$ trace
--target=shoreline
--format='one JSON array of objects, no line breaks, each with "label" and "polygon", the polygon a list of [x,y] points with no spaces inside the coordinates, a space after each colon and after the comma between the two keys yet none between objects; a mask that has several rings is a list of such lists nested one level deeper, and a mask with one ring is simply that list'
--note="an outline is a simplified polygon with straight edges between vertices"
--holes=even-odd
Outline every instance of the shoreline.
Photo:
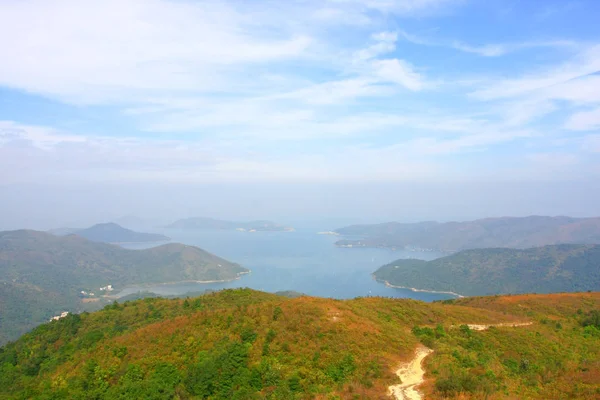
[{"label": "shoreline", "polygon": [[129,285],[122,288],[119,292],[114,295],[110,296],[102,296],[108,298],[120,298],[119,294],[127,289],[131,288],[135,288],[146,289],[152,286],[167,285],[175,285],[183,283],[196,283],[201,284],[222,283],[226,283],[235,281],[241,279],[242,275],[249,274],[253,271],[249,270],[247,271],[239,272],[236,277],[231,279],[217,280],[186,280],[167,282],[150,283],[138,284]]},{"label": "shoreline", "polygon": [[[128,244],[151,244],[162,243],[166,244],[174,241],[171,239],[165,240],[167,239],[163,240],[145,241],[137,241],[117,242],[107,242],[105,243],[115,245]],[[130,250],[132,249],[127,249]]]},{"label": "shoreline", "polygon": [[389,283],[389,282],[385,280],[381,281],[375,278],[375,280],[381,283],[383,283],[388,287],[402,289],[406,289],[410,290],[414,292],[425,292],[430,293],[447,294],[455,296],[458,298],[464,298],[465,296],[454,292],[448,291],[440,291],[423,289],[419,289],[411,287],[393,285]]}]

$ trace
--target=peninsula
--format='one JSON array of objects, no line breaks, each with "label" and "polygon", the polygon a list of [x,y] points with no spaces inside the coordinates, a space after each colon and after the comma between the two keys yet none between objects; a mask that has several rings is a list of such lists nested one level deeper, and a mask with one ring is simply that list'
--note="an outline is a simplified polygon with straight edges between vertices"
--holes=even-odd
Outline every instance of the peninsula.
[{"label": "peninsula", "polygon": [[443,223],[430,221],[415,223],[405,223],[393,222],[369,225],[354,225],[334,230],[341,235],[353,237],[340,240],[335,243],[338,247],[377,247],[413,251],[437,251],[449,253],[467,249],[500,247],[515,248],[526,248],[560,244],[591,244],[600,243],[600,217],[592,218],[583,218],[537,216],[513,217],[490,218],[461,222],[447,222]]}]

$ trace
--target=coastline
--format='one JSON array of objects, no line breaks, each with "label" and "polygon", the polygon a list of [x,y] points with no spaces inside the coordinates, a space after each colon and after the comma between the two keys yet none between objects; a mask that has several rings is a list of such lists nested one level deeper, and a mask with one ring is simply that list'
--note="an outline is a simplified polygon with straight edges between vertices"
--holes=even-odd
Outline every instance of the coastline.
[{"label": "coastline", "polygon": [[230,279],[214,280],[186,280],[167,282],[150,283],[136,284],[128,285],[122,288],[119,292],[114,295],[106,295],[102,297],[109,298],[120,298],[119,294],[125,290],[129,288],[139,288],[141,289],[159,285],[174,285],[184,283],[195,283],[202,284],[221,283],[225,283],[230,282],[241,279],[242,275],[248,274],[252,272],[251,270],[238,272],[236,277]]},{"label": "coastline", "polygon": [[[172,242],[172,238],[167,240],[166,239],[164,240],[142,241],[137,241],[117,242],[108,242],[106,243],[114,245],[131,244],[151,244],[162,243],[166,244]],[[127,249],[130,250],[132,249]]]},{"label": "coastline", "polygon": [[412,291],[415,292],[426,292],[430,293],[447,294],[455,296],[458,298],[464,298],[465,296],[454,292],[448,291],[440,291],[423,289],[419,289],[410,287],[393,285],[391,284],[387,281],[383,280],[384,281],[378,280],[374,277],[378,282],[384,283],[387,287],[403,289],[407,289]]}]

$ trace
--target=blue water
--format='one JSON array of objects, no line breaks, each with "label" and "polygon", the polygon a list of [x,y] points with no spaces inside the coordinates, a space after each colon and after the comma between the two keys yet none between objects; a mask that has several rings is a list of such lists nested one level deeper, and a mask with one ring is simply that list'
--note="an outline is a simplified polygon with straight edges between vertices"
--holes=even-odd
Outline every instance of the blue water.
[{"label": "blue water", "polygon": [[[314,296],[342,299],[364,296],[378,296],[402,298],[410,298],[428,301],[452,298],[449,294],[426,292],[417,292],[407,289],[391,288],[375,281],[371,275],[378,267],[400,258],[418,258],[428,260],[440,257],[441,254],[430,252],[415,252],[362,248],[338,248],[333,244],[340,237],[327,235],[318,235],[316,229],[303,228],[293,232],[261,232],[165,230],[157,231],[171,237],[173,241],[200,247],[230,261],[238,263],[251,270],[250,274],[244,275],[238,280],[222,283],[183,283],[137,286],[125,288],[118,296],[122,296],[140,291],[149,291],[162,295],[178,295],[212,289],[247,287],[268,292],[291,290]],[[125,247],[141,249],[148,246],[141,244],[132,244]]]}]

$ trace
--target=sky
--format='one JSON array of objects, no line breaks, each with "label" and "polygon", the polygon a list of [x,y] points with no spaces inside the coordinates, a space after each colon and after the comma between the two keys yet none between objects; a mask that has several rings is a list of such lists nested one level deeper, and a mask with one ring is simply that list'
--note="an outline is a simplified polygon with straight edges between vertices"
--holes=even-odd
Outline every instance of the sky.
[{"label": "sky", "polygon": [[595,0],[289,0],[199,1],[189,0],[0,0],[0,225],[36,227],[114,218],[127,214],[171,218],[197,215],[244,218],[354,217],[368,220],[473,218],[487,216],[541,214],[600,215],[600,24],[600,3]]}]

